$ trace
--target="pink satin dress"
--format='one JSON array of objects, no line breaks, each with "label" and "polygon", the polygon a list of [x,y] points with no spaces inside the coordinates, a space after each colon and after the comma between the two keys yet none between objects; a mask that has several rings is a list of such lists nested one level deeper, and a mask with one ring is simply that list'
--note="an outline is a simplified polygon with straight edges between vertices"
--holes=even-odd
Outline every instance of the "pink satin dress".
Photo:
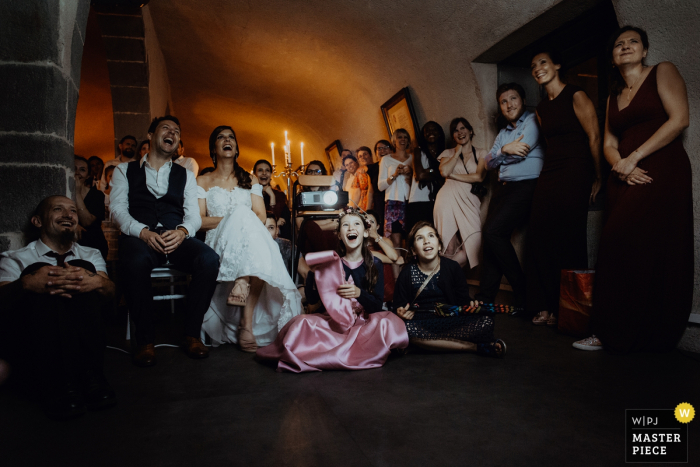
[{"label": "pink satin dress", "polygon": [[354,265],[346,263],[349,271],[347,277],[341,258],[333,250],[307,254],[306,259],[308,264],[317,266],[314,274],[316,289],[325,308],[325,313],[301,315],[294,317],[280,331],[273,344],[258,349],[257,356],[262,359],[278,361],[277,371],[302,372],[328,370],[357,370],[381,367],[386,362],[391,349],[408,347],[408,336],[404,322],[391,312],[380,311],[383,292],[383,272],[379,262],[379,278],[373,294],[363,289],[359,299],[346,299],[339,296],[337,290],[341,284],[354,283],[353,275],[364,274],[364,264]]}]

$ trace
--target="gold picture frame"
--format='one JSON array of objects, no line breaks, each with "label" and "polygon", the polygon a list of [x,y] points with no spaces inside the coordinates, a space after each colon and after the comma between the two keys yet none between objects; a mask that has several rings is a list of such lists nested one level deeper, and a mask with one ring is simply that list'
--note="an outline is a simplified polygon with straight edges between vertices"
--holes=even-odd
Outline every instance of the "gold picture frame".
[{"label": "gold picture frame", "polygon": [[336,140],[324,149],[328,159],[330,167],[329,175],[331,175],[335,172],[336,168],[342,167],[342,162],[341,155],[343,148],[340,140]]},{"label": "gold picture frame", "polygon": [[420,131],[417,125],[417,120],[411,98],[409,88],[405,87],[398,92],[388,100],[381,106],[381,111],[390,137],[396,129],[402,128],[408,131],[413,141],[416,141],[416,136]]}]

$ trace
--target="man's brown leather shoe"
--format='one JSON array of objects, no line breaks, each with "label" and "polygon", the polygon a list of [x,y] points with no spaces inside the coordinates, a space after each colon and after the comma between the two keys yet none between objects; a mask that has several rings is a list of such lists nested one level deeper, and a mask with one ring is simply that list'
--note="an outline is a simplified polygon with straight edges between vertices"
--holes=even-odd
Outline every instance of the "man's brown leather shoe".
[{"label": "man's brown leather shoe", "polygon": [[148,344],[141,346],[137,347],[136,352],[133,356],[132,360],[135,365],[142,367],[149,367],[155,365],[156,363],[154,344]]},{"label": "man's brown leather shoe", "polygon": [[198,359],[207,358],[209,354],[209,350],[202,342],[199,338],[189,336],[185,336],[182,348],[187,356],[194,359]]}]

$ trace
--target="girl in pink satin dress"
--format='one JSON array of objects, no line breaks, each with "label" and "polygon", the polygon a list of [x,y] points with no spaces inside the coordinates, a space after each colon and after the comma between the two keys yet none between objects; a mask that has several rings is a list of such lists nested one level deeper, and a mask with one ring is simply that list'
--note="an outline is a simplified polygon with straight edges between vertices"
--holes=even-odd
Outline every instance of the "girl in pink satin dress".
[{"label": "girl in pink satin dress", "polygon": [[306,261],[313,270],[308,274],[306,284],[306,295],[308,303],[313,304],[321,300],[324,310],[320,313],[296,316],[284,326],[273,343],[257,350],[257,355],[261,360],[278,360],[277,371],[303,372],[336,369],[358,370],[381,367],[387,359],[391,349],[408,347],[408,336],[404,322],[391,312],[382,311],[383,283],[383,270],[381,261],[373,257],[368,247],[369,225],[363,214],[354,209],[349,208],[340,214],[338,234],[341,242],[338,252],[328,251],[307,254]]}]

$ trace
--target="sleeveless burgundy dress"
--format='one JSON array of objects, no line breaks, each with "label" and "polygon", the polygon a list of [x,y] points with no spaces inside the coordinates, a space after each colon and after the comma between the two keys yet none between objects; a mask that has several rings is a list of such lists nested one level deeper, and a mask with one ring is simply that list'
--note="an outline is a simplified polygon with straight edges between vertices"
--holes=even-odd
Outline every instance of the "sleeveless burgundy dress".
[{"label": "sleeveless burgundy dress", "polygon": [[537,112],[541,120],[541,132],[546,140],[544,163],[533,198],[527,237],[526,258],[527,295],[526,302],[527,311],[533,314],[544,310],[556,313],[559,307],[560,278],[562,269],[586,269],[588,261],[587,254],[587,229],[588,207],[594,172],[588,137],[574,112],[573,97],[581,88],[570,84],[565,86],[558,96],[552,100],[546,98],[537,105]]},{"label": "sleeveless burgundy dress", "polygon": [[[605,220],[599,248],[590,327],[607,350],[618,352],[641,351],[666,351],[674,349],[685,329],[692,305],[694,265],[692,179],[690,162],[680,136],[666,146],[644,158],[638,165],[654,180],[650,184],[630,186],[612,175],[607,182],[608,197]],[[624,159],[653,135],[668,119],[657,90],[657,68],[653,67],[628,107],[619,111],[616,97],[611,96],[608,110],[609,128],[618,137],[620,154]]]}]

